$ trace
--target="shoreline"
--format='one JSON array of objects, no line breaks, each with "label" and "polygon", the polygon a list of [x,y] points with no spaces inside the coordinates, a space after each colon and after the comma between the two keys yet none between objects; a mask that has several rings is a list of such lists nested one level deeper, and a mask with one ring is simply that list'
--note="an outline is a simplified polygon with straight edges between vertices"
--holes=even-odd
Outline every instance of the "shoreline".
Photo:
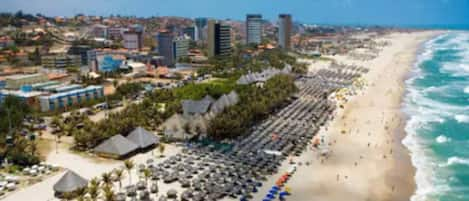
[{"label": "shoreline", "polygon": [[[405,81],[417,58],[419,49],[424,43],[439,33],[435,31],[426,32],[394,33],[384,36],[385,40],[391,41],[391,45],[384,47],[377,58],[367,61],[352,60],[342,56],[335,58],[339,63],[360,65],[369,68],[370,72],[363,76],[369,85],[355,95],[351,97],[343,109],[339,109],[335,117],[319,134],[324,133],[328,140],[331,152],[330,157],[321,161],[316,150],[308,150],[293,160],[303,162],[287,184],[292,190],[292,195],[289,200],[303,201],[320,200],[336,201],[349,200],[353,201],[357,200],[398,201],[410,200],[416,189],[415,174],[416,170],[412,163],[410,152],[402,142],[406,135],[404,128],[406,120],[402,110],[402,101],[405,94]],[[307,161],[310,165],[304,165]]]},{"label": "shoreline", "polygon": [[[394,149],[397,150],[394,156],[394,164],[392,169],[395,171],[389,171],[386,177],[386,183],[391,186],[394,185],[404,185],[412,188],[405,189],[396,195],[393,200],[398,201],[409,201],[415,193],[417,186],[415,178],[417,169],[412,162],[412,154],[406,145],[404,145],[403,141],[407,136],[405,129],[406,124],[409,118],[403,111],[403,107],[405,96],[407,91],[405,82],[409,77],[413,69],[418,61],[418,57],[424,47],[426,42],[442,34],[442,32],[434,31],[422,41],[419,44],[413,52],[414,57],[410,65],[406,68],[406,73],[402,75],[399,82],[399,86],[402,90],[399,94],[400,104],[398,114],[400,122],[394,129],[394,134],[396,138],[393,144]],[[397,170],[401,173],[399,174],[393,174]]]}]

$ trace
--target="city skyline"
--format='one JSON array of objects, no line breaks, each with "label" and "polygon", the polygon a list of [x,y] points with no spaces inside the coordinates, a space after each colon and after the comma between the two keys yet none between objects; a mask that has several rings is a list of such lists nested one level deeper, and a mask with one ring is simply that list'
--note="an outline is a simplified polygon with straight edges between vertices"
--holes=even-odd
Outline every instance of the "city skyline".
[{"label": "city skyline", "polygon": [[142,0],[138,1],[118,0],[99,2],[88,0],[70,0],[66,2],[58,2],[54,0],[4,0],[1,12],[14,12],[21,10],[26,13],[40,13],[51,16],[72,16],[79,13],[90,15],[97,15],[108,16],[112,14],[118,15],[145,17],[154,16],[180,16],[193,18],[198,17],[211,17],[219,19],[227,19],[244,20],[247,13],[258,13],[263,15],[264,19],[275,21],[279,13],[291,13],[296,21],[304,23],[317,24],[371,25],[406,26],[458,26],[469,27],[469,14],[466,10],[469,6],[469,1],[461,0],[437,0],[433,1],[417,0],[407,1],[401,0],[393,1],[347,0],[318,1],[298,0],[286,2],[263,0],[252,2],[247,0],[231,1],[201,0],[196,2],[188,0],[181,0],[176,2],[164,0],[160,1],[154,1]]}]

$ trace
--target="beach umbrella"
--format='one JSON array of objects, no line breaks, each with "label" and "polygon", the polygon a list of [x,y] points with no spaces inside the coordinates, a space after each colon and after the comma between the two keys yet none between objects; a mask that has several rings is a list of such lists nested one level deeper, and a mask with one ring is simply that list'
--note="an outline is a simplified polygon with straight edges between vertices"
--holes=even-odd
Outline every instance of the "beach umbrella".
[{"label": "beach umbrella", "polygon": [[137,182],[137,189],[139,190],[143,190],[147,187],[145,182],[144,181],[141,181]]},{"label": "beach umbrella", "polygon": [[167,197],[170,198],[176,198],[177,196],[177,191],[174,189],[170,189],[167,193]]},{"label": "beach umbrella", "polygon": [[167,197],[165,195],[161,195],[158,200],[159,201],[167,201]]},{"label": "beach umbrella", "polygon": [[275,199],[275,195],[271,194],[268,194],[266,197],[270,199]]},{"label": "beach umbrella", "polygon": [[156,182],[152,184],[150,188],[150,192],[153,193],[158,193],[158,186]]},{"label": "beach umbrella", "polygon": [[118,201],[125,201],[126,199],[126,195],[123,193],[118,193],[116,196],[115,200]]}]

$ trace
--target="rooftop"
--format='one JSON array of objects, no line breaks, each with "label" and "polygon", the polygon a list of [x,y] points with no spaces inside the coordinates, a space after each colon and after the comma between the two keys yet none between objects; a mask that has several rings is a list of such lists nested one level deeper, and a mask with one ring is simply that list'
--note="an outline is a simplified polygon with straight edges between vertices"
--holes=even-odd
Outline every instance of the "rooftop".
[{"label": "rooftop", "polygon": [[17,80],[18,79],[25,79],[39,76],[43,76],[45,74],[38,73],[34,73],[36,74],[18,74],[5,77],[5,79]]}]

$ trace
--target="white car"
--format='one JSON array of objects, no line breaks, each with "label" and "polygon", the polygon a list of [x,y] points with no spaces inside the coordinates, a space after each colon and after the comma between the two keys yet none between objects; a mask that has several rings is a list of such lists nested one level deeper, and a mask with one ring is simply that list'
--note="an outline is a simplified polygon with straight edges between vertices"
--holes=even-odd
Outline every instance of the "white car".
[{"label": "white car", "polygon": [[10,191],[12,191],[16,189],[16,184],[14,183],[8,183],[6,186],[6,188]]}]

